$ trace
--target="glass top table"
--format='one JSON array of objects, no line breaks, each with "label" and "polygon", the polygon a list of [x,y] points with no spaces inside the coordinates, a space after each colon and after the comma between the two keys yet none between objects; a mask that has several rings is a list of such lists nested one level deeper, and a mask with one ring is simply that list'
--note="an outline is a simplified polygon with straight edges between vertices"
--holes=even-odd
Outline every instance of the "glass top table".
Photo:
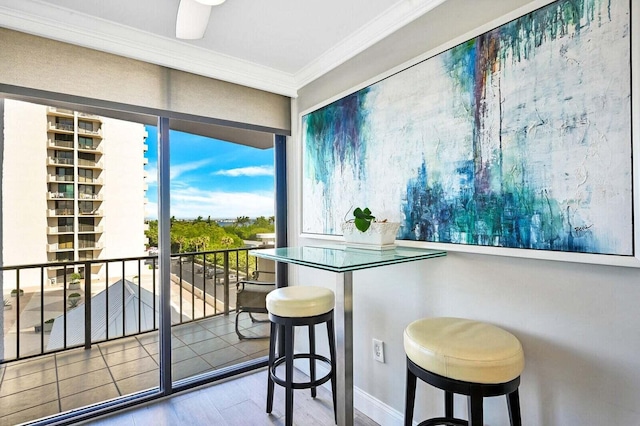
[{"label": "glass top table", "polygon": [[336,381],[337,418],[339,426],[353,426],[353,330],[352,317],[353,313],[352,302],[353,271],[447,256],[445,251],[437,250],[404,247],[382,250],[374,250],[358,248],[352,248],[342,245],[334,246],[308,246],[250,250],[249,254],[260,258],[335,272],[336,276],[336,285],[335,289],[336,301],[334,310],[336,333],[336,362],[337,366]]},{"label": "glass top table", "polygon": [[375,250],[356,248],[352,248],[345,246],[306,246],[302,247],[288,247],[269,249],[253,250],[248,253],[266,259],[316,268],[339,273],[407,262],[427,259],[446,255],[445,251],[400,247],[388,250]]}]

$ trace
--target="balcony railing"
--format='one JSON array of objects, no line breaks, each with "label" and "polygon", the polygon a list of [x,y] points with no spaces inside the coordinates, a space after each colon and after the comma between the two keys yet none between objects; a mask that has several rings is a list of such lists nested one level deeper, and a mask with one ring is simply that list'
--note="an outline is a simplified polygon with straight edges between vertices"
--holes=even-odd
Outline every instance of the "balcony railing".
[{"label": "balcony railing", "polygon": [[70,216],[74,215],[74,209],[70,208],[60,208],[58,209],[48,209],[47,212],[48,217],[65,216]]},{"label": "balcony railing", "polygon": [[95,250],[104,248],[104,246],[102,242],[92,241],[79,240],[78,243],[78,248],[81,249],[93,249]]},{"label": "balcony railing", "polygon": [[54,251],[63,251],[72,250],[74,249],[73,244],[74,243],[56,243],[52,244],[47,244],[47,251],[51,252]]},{"label": "balcony railing", "polygon": [[75,197],[74,196],[73,192],[49,192],[48,195],[49,199],[72,199]]},{"label": "balcony railing", "polygon": [[49,234],[70,233],[74,232],[74,229],[73,225],[63,225],[65,226],[60,226],[48,227],[48,232]]},{"label": "balcony railing", "polygon": [[72,165],[75,163],[74,162],[73,158],[52,157],[48,157],[48,160],[49,164],[56,165]]},{"label": "balcony railing", "polygon": [[96,129],[90,130],[88,129],[78,128],[78,133],[81,134],[85,134],[95,136],[101,136],[101,129]]},{"label": "balcony railing", "polygon": [[78,165],[87,168],[103,168],[103,164],[102,161],[96,161],[83,159],[79,159],[78,161]]},{"label": "balcony railing", "polygon": [[51,123],[50,129],[51,128],[57,130],[68,131],[73,132],[74,130],[74,128],[73,124],[55,123]]},{"label": "balcony railing", "polygon": [[102,233],[103,231],[103,227],[101,226],[79,224],[79,232],[84,233]]},{"label": "balcony railing", "polygon": [[102,200],[103,198],[101,194],[79,193],[79,199],[84,200]]},{"label": "balcony railing", "polygon": [[63,140],[53,139],[49,139],[49,146],[60,148],[64,148],[73,149],[73,141]]},{"label": "balcony railing", "polygon": [[103,214],[102,210],[90,210],[80,209],[79,212],[80,215],[85,216],[103,216]]},{"label": "balcony railing", "polygon": [[48,175],[48,182],[73,182],[74,180],[74,176],[72,175]]},{"label": "balcony railing", "polygon": [[[89,348],[94,344],[136,335],[158,329],[159,291],[158,256],[143,256],[126,258],[60,262],[0,267],[4,280],[5,293],[15,288],[17,296],[10,301],[15,314],[15,327],[5,335],[5,355],[0,364],[79,347]],[[171,255],[172,305],[172,325],[183,324],[220,315],[228,315],[234,307],[230,295],[230,288],[257,269],[257,259],[248,255],[249,248],[175,254]],[[70,274],[76,271],[85,271],[80,289],[69,289]],[[57,267],[61,283],[46,274]],[[71,293],[81,293],[80,301],[68,301]],[[30,304],[21,307],[28,299]],[[34,313],[32,307],[39,307]]]}]

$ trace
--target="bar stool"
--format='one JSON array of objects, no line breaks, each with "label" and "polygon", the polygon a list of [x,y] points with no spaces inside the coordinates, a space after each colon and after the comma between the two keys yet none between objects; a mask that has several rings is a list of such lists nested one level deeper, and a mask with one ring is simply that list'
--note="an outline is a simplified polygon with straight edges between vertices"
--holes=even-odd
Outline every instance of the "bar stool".
[{"label": "bar stool", "polygon": [[[506,395],[511,426],[521,426],[521,419],[518,389],[524,365],[524,354],[521,344],[517,338],[510,333],[493,325],[471,320],[455,318],[425,318],[413,322],[407,326],[404,332],[404,347],[407,357],[407,381],[405,411],[405,426],[412,425],[415,397],[416,381],[417,377],[429,384],[445,391],[445,417],[434,418],[423,421],[418,426],[445,425],[483,426],[483,397]],[[468,396],[468,422],[454,417],[453,394],[462,394]]]},{"label": "bar stool", "polygon": [[[271,323],[267,402],[266,412],[271,413],[273,405],[274,383],[284,387],[286,396],[285,423],[289,426],[293,424],[293,389],[311,389],[311,396],[316,398],[316,388],[331,379],[334,414],[334,420],[336,420],[336,388],[335,341],[333,325],[333,311],[335,300],[335,294],[330,290],[322,287],[304,286],[295,286],[275,289],[266,296],[266,305]],[[315,353],[315,324],[326,323],[327,329],[330,353],[330,359]],[[308,326],[309,342],[309,353],[294,353],[294,328],[298,326]],[[309,359],[310,377],[309,382],[293,382],[294,359]],[[276,357],[276,344],[278,333],[284,328],[284,340],[285,354]],[[330,368],[329,372],[321,378],[316,378],[316,361],[322,362]],[[277,377],[276,368],[284,362],[285,368],[285,378]]]}]

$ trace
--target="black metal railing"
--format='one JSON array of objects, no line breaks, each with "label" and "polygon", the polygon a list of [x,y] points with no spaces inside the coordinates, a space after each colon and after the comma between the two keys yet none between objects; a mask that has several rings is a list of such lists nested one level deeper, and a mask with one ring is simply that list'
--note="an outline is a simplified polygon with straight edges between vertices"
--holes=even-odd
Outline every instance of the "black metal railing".
[{"label": "black metal railing", "polygon": [[[94,344],[157,330],[159,305],[158,256],[142,256],[137,257],[75,261],[0,267],[5,292],[11,287],[11,296],[5,299],[5,329],[10,329],[4,336],[5,358],[0,360],[0,364],[79,347],[89,348]],[[177,287],[178,303],[172,316],[172,325],[183,324],[219,315],[228,315],[234,307],[231,298],[230,287],[257,269],[257,259],[248,255],[249,248],[171,254],[171,284]],[[27,310],[24,304],[32,298],[39,298],[39,317],[34,323],[32,306]],[[59,345],[47,347],[54,331]],[[79,291],[73,273],[80,273],[82,277]],[[133,311],[138,316],[134,322],[128,320]],[[136,304],[135,309],[126,310],[128,302]],[[82,309],[74,312],[76,308],[84,308],[83,318],[79,319]],[[107,320],[119,316],[111,325]],[[74,293],[82,293],[79,302]],[[96,328],[105,331],[94,335]],[[60,320],[62,324],[56,327],[54,323]],[[143,267],[151,272],[143,274]],[[50,278],[48,274],[54,274],[57,278]],[[50,331],[52,322],[54,330]]]}]

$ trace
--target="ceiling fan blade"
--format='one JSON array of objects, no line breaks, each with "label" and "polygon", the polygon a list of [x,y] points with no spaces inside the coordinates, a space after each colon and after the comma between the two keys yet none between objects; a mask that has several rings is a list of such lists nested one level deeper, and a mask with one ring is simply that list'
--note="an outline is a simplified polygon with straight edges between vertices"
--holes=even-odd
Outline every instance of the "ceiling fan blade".
[{"label": "ceiling fan blade", "polygon": [[211,11],[211,6],[205,5],[195,0],[180,0],[176,21],[176,37],[180,39],[200,39],[203,37],[207,27]]}]

